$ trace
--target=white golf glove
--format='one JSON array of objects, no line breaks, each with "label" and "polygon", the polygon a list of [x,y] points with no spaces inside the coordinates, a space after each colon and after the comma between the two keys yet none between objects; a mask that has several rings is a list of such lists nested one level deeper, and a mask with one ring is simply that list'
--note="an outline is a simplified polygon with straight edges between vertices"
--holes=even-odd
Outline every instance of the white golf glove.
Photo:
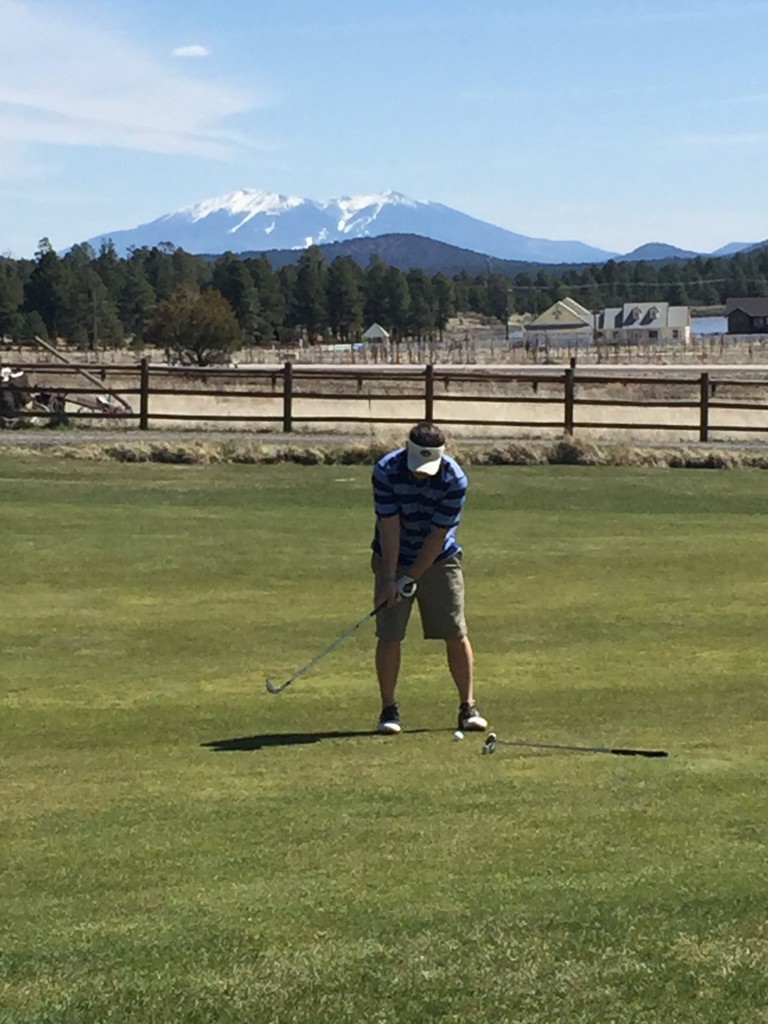
[{"label": "white golf glove", "polygon": [[400,599],[412,599],[415,595],[417,588],[417,581],[408,575],[403,575],[396,581],[395,585]]}]

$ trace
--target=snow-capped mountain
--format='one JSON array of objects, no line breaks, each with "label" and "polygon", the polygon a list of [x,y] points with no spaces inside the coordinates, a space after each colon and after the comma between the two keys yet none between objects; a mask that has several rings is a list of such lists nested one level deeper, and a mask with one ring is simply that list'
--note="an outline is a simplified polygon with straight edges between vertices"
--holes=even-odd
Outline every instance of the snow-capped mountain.
[{"label": "snow-capped mountain", "polygon": [[356,238],[396,234],[419,235],[497,258],[547,263],[603,262],[616,254],[576,241],[554,241],[525,236],[472,217],[438,203],[411,199],[395,191],[320,201],[262,191],[242,189],[220,197],[209,199],[131,229],[110,231],[89,240],[95,248],[110,238],[122,256],[132,247],[153,246],[167,241],[191,253],[216,255],[229,250],[236,253],[292,249]]}]

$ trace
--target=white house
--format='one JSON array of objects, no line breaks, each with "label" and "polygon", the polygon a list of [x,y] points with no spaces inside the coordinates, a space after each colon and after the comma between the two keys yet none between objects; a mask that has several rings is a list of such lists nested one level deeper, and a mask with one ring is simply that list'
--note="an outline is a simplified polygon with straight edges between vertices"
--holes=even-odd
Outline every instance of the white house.
[{"label": "white house", "polygon": [[639,303],[628,302],[621,307],[605,309],[598,317],[598,338],[606,342],[623,343],[647,343],[668,342],[687,343],[690,339],[690,312],[687,306],[672,306],[665,302],[651,302]]}]

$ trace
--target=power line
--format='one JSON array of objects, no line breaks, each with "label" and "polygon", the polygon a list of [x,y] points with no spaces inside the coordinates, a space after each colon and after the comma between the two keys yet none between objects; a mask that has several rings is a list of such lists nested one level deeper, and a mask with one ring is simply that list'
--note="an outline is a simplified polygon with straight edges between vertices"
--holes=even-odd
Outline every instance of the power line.
[{"label": "power line", "polygon": [[[728,283],[733,278],[720,278],[718,279],[700,279],[673,281],[675,280],[649,282],[637,281],[605,282],[595,282],[587,284],[573,284],[559,280],[547,285],[510,285],[508,291],[550,291],[556,288],[566,288],[570,290],[593,290],[610,289],[614,290],[644,288],[669,288],[677,285],[687,288],[694,289],[703,285]],[[748,285],[756,285],[768,288],[768,279],[764,278],[756,279],[746,279],[742,282]]]}]

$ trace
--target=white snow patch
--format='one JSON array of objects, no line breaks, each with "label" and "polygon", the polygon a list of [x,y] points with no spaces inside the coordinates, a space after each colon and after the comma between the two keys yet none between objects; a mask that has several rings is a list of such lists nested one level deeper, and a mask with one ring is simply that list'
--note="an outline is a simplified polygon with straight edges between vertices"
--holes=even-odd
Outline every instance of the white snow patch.
[{"label": "white snow patch", "polygon": [[[385,206],[406,206],[412,208],[425,204],[419,201],[410,199],[400,193],[389,191],[388,192],[347,197],[329,201],[327,206],[335,206],[339,212],[339,218],[337,224],[337,231],[344,233],[363,229],[374,221]],[[368,215],[363,217],[358,216],[365,211]]]},{"label": "white snow patch", "polygon": [[273,220],[265,229],[264,228],[265,234],[269,235],[270,234],[274,231],[275,227],[275,222]]},{"label": "white snow patch", "polygon": [[226,195],[212,198],[182,209],[178,212],[187,215],[192,222],[196,222],[214,213],[222,212],[232,214],[242,214],[246,215],[233,231],[241,227],[257,214],[277,215],[300,206],[306,201],[302,198],[264,191],[241,189]]}]

